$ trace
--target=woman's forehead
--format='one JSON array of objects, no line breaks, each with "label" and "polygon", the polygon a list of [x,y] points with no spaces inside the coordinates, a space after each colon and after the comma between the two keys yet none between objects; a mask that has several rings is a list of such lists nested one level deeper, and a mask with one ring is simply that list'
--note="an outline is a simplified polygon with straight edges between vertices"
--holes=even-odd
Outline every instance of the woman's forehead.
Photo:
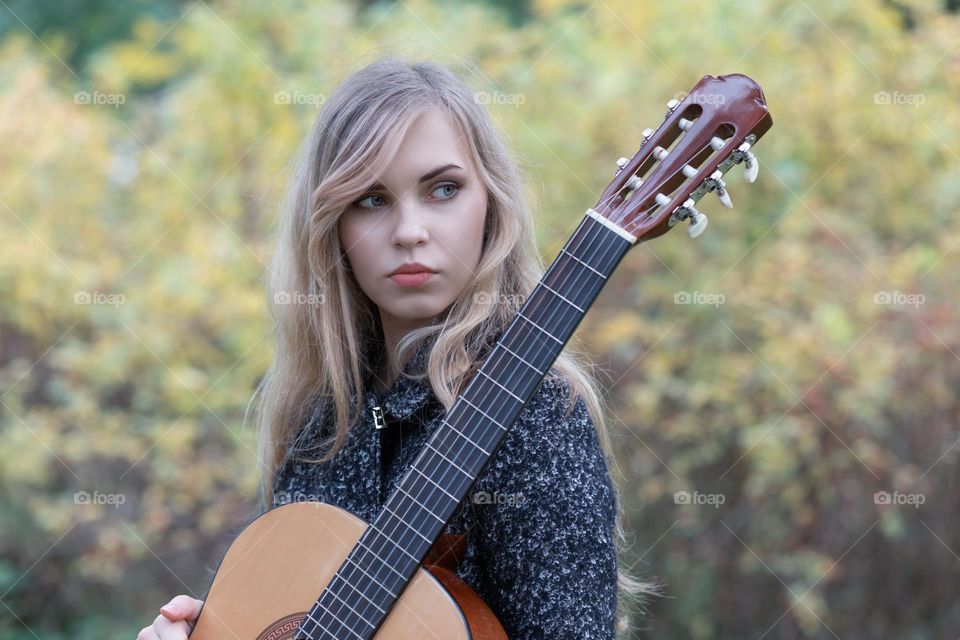
[{"label": "woman's forehead", "polygon": [[411,181],[415,181],[436,167],[451,164],[455,164],[466,170],[471,169],[467,141],[459,127],[447,114],[438,109],[431,109],[416,118],[404,135],[397,152],[384,173],[384,177]]}]

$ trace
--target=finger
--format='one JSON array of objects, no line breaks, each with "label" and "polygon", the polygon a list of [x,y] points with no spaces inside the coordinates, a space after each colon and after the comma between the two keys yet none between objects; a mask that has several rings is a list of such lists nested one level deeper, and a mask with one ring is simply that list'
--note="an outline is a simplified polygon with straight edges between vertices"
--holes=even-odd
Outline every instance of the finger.
[{"label": "finger", "polygon": [[153,626],[143,628],[139,633],[136,640],[159,640],[159,637],[153,627]]},{"label": "finger", "polygon": [[184,621],[170,621],[162,616],[158,616],[154,623],[153,627],[157,634],[158,640],[186,640],[190,631],[188,627],[188,623]]},{"label": "finger", "polygon": [[203,604],[203,600],[198,600],[186,595],[178,595],[160,609],[160,613],[168,619],[172,621],[196,619]]}]

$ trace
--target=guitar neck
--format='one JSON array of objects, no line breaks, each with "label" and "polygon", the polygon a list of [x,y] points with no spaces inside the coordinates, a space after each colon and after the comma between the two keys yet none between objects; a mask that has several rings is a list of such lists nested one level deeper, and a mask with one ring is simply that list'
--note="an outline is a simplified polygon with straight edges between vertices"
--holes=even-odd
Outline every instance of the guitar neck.
[{"label": "guitar neck", "polygon": [[612,273],[635,239],[589,211],[448,413],[444,421],[414,461],[399,484],[310,611],[298,637],[368,638],[372,637],[524,407],[535,392]]}]

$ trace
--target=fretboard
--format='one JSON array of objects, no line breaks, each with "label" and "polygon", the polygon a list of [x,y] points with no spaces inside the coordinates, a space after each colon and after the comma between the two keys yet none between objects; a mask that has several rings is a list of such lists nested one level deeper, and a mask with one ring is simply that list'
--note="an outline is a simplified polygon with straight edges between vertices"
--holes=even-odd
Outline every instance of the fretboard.
[{"label": "fretboard", "polygon": [[298,638],[323,639],[369,639],[375,633],[514,422],[534,393],[632,242],[588,214],[582,221],[445,417],[443,422],[416,458],[382,508],[316,602],[301,627]]}]

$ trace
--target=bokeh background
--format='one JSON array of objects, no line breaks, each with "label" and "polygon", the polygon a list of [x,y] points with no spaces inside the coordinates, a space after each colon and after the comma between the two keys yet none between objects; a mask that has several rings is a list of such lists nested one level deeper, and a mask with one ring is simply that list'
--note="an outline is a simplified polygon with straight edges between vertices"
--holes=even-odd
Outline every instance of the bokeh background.
[{"label": "bokeh background", "polygon": [[667,102],[706,74],[745,72],[761,82],[776,125],[757,146],[761,177],[749,186],[737,167],[727,181],[736,208],[727,211],[711,195],[701,203],[712,224],[696,242],[678,231],[630,252],[576,335],[589,348],[612,409],[617,480],[623,488],[633,571],[662,582],[666,597],[654,599],[626,637],[677,639],[883,638],[956,640],[960,631],[960,448],[956,391],[960,383],[960,314],[957,310],[960,177],[960,2],[931,0],[501,1],[54,1],[1,0],[0,19],[0,638],[132,638],[174,593],[202,595],[228,543],[255,511],[255,435],[244,419],[250,397],[271,358],[263,276],[291,157],[325,97],[344,75],[384,53],[475,64],[483,75],[472,83],[523,159],[543,254],[550,262],[610,177],[617,157],[634,154],[644,128],[660,125]]}]

